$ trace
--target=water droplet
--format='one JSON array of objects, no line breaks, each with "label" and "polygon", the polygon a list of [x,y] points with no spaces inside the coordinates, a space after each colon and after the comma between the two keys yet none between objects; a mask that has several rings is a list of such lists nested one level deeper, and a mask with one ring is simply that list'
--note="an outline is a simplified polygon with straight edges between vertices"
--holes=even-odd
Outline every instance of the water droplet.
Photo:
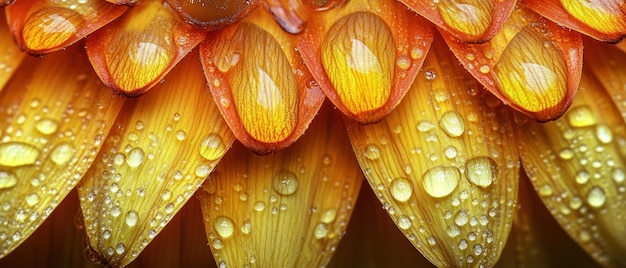
[{"label": "water droplet", "polygon": [[177,140],[181,141],[185,140],[186,136],[186,132],[183,130],[178,130],[175,135]]},{"label": "water droplet", "polygon": [[471,183],[477,186],[485,188],[490,186],[497,178],[498,171],[497,166],[494,160],[488,157],[477,157],[471,159],[466,162],[466,171],[465,175]]},{"label": "water droplet", "polygon": [[264,202],[260,201],[256,202],[255,201],[254,208],[257,212],[260,212],[264,210],[266,206]]},{"label": "water droplet", "polygon": [[601,143],[606,144],[612,142],[613,138],[613,134],[609,126],[602,124],[598,124],[600,125],[597,125],[595,134],[597,138]]},{"label": "water droplet", "polygon": [[131,210],[126,213],[125,222],[128,226],[132,227],[136,225],[138,221],[138,216],[139,218],[137,211],[133,210]]},{"label": "water droplet", "polygon": [[435,124],[430,121],[427,120],[423,120],[419,122],[417,126],[418,131],[422,132],[426,132],[434,128],[435,126]]},{"label": "water droplet", "polygon": [[227,238],[232,236],[234,232],[234,222],[229,218],[225,216],[218,216],[215,220],[214,226],[214,230],[223,238]]},{"label": "water droplet", "polygon": [[243,234],[249,234],[251,231],[251,221],[249,220],[245,220],[240,229]]},{"label": "water droplet", "polygon": [[588,191],[587,196],[587,202],[591,207],[598,208],[603,206],[606,200],[606,196],[605,191],[601,188],[597,186],[594,186]]},{"label": "water droplet", "polygon": [[0,171],[0,189],[5,189],[10,188],[16,185],[18,180],[16,175],[13,172],[9,171]]},{"label": "water droplet", "polygon": [[76,148],[70,143],[65,142],[59,144],[55,147],[51,153],[50,158],[54,163],[61,166],[66,164],[71,160],[74,155],[76,151]]},{"label": "water droplet", "polygon": [[293,172],[283,169],[276,174],[273,179],[273,183],[272,185],[274,190],[278,193],[282,195],[290,195],[296,192],[298,185],[298,181],[297,177]]},{"label": "water droplet", "polygon": [[44,118],[36,123],[35,127],[39,132],[43,134],[48,135],[55,133],[58,129],[58,123],[55,119]]},{"label": "water droplet", "polygon": [[15,167],[29,165],[33,165],[39,156],[40,152],[37,148],[32,145],[20,142],[7,142],[0,144],[0,166]]},{"label": "water droplet", "polygon": [[461,176],[459,169],[455,167],[451,166],[435,166],[424,173],[423,178],[422,176],[423,187],[430,196],[438,198],[444,197],[452,193],[457,186]]},{"label": "water droplet", "polygon": [[139,167],[143,162],[145,157],[145,153],[141,148],[137,147],[136,147],[132,149],[131,149],[126,158],[126,163],[127,163],[129,167],[134,168]]},{"label": "water droplet", "polygon": [[115,250],[117,254],[123,254],[125,251],[125,245],[123,243],[119,243],[116,248],[116,250]]},{"label": "water droplet", "polygon": [[226,150],[225,146],[222,139],[219,135],[215,133],[211,133],[203,140],[200,146],[200,154],[206,159],[211,161],[216,160],[220,158],[225,154]]},{"label": "water droplet", "polygon": [[458,152],[455,146],[449,145],[451,146],[447,146],[444,150],[444,155],[449,159],[454,159],[457,155]]},{"label": "water droplet", "polygon": [[553,190],[551,186],[547,184],[543,185],[539,188],[539,194],[542,196],[549,196],[553,194]]},{"label": "water droplet", "polygon": [[578,107],[573,107],[568,111],[567,116],[569,124],[573,127],[584,127],[591,126],[596,124],[596,120],[591,110],[588,106],[576,106]]},{"label": "water droplet", "polygon": [[377,160],[379,157],[380,159],[381,151],[381,150],[377,145],[373,144],[368,144],[365,148],[363,155],[368,159],[373,160]]},{"label": "water droplet", "polygon": [[26,196],[25,201],[29,206],[33,206],[37,204],[38,203],[40,199],[38,194],[36,193],[31,193],[27,195]]},{"label": "water droplet", "polygon": [[403,177],[400,177],[395,179],[391,182],[390,189],[391,194],[394,199],[400,202],[405,202],[409,200],[409,199],[412,195],[413,191],[412,184],[408,179]]},{"label": "water droplet", "polygon": [[406,216],[403,215],[398,218],[397,226],[401,229],[404,230],[406,230],[410,228],[412,224],[410,218]]},{"label": "water droplet", "polygon": [[320,224],[316,225],[314,232],[314,237],[317,239],[321,239],[327,236],[329,231],[329,228],[327,224],[323,223],[318,223]]},{"label": "water droplet", "polygon": [[337,213],[336,209],[332,208],[331,209],[327,209],[322,215],[321,218],[321,222],[326,223],[330,223],[334,221],[336,217]]},{"label": "water droplet", "polygon": [[119,206],[115,206],[111,208],[110,213],[114,218],[118,217],[121,213],[122,212],[120,207]]},{"label": "water droplet", "polygon": [[575,179],[578,184],[584,184],[590,180],[591,176],[587,171],[583,170],[580,171],[576,173]]},{"label": "water droplet", "polygon": [[444,113],[440,119],[439,123],[442,130],[447,134],[452,137],[459,137],[464,133],[465,129],[465,123],[462,115],[457,112],[453,111],[449,111]]}]

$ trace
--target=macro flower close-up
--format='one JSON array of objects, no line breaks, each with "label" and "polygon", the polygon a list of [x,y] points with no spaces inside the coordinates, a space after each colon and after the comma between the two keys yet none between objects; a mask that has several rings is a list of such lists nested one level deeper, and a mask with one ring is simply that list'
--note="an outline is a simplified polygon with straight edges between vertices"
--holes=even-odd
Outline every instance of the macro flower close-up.
[{"label": "macro flower close-up", "polygon": [[240,0],[236,1],[178,0],[0,0],[0,267],[177,267],[181,266],[246,267],[626,267],[626,40],[626,2],[622,0],[519,0]]}]

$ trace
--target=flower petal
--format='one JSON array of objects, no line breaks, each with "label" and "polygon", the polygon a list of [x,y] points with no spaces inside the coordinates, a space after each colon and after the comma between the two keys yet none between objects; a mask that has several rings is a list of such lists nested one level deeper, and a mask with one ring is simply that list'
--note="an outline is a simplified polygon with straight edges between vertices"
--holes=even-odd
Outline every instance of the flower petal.
[{"label": "flower petal", "polygon": [[482,44],[468,44],[461,42],[451,35],[441,30],[441,32],[450,48],[468,71],[489,90],[506,104],[538,121],[547,121],[556,119],[564,113],[570,105],[577,89],[582,68],[582,44],[580,34],[572,32],[542,18],[528,9],[518,8],[513,12],[501,31],[490,41]]},{"label": "flower petal", "polygon": [[583,75],[580,90],[570,110],[559,120],[545,124],[528,122],[520,127],[525,131],[519,131],[520,150],[524,167],[530,179],[542,200],[556,219],[572,238],[578,242],[594,259],[605,266],[625,266],[626,244],[622,238],[626,236],[626,227],[623,223],[626,219],[626,198],[624,180],[626,172],[624,145],[626,141],[626,126],[615,106],[600,84],[587,70]]},{"label": "flower petal", "polygon": [[608,93],[620,112],[623,119],[626,120],[626,104],[625,100],[626,96],[624,85],[626,85],[626,42],[620,43],[622,51],[613,46],[588,39],[585,40],[586,54],[585,62],[590,66],[590,69]]},{"label": "flower petal", "polygon": [[128,265],[160,231],[195,192],[233,142],[234,137],[221,117],[209,94],[197,60],[193,57],[189,57],[177,66],[165,82],[141,98],[127,101],[117,120],[115,129],[110,133],[96,161],[79,185],[79,193],[86,231],[89,239],[89,249],[92,260],[114,266]]},{"label": "flower petal", "polygon": [[583,1],[561,0],[523,0],[522,3],[532,9],[536,12],[558,24],[590,36],[598,40],[606,42],[618,42],[626,36],[626,4],[623,0]]},{"label": "flower petal", "polygon": [[[85,55],[75,48],[49,55],[42,59],[28,57],[0,95],[0,134],[3,138],[0,142],[0,203],[3,208],[0,212],[0,256],[4,256],[26,239],[48,216],[78,182],[90,166],[124,101],[122,98],[112,97],[90,69]],[[64,70],[61,74],[56,70]]]},{"label": "flower petal", "polygon": [[367,179],[384,207],[397,225],[419,251],[436,266],[493,266],[498,259],[509,232],[516,201],[519,168],[516,149],[513,145],[511,124],[506,116],[506,108],[487,92],[480,92],[480,87],[456,62],[441,39],[436,39],[421,72],[406,97],[397,109],[379,123],[365,126],[349,121],[348,131],[354,150]]},{"label": "flower petal", "polygon": [[2,51],[2,54],[0,54],[0,93],[7,82],[13,74],[22,61],[25,55],[24,53],[21,53],[14,43],[5,20],[5,13],[0,11],[0,51]]},{"label": "flower petal", "polygon": [[169,5],[173,8],[183,21],[199,29],[214,31],[223,28],[240,20],[246,17],[256,9],[258,4],[256,0],[219,0],[205,1],[183,0],[166,0]]},{"label": "flower petal", "polygon": [[343,127],[340,120],[330,107],[326,106],[314,122],[306,135],[289,148],[268,156],[257,156],[242,146],[234,146],[198,192],[204,217],[206,233],[218,266],[239,267],[257,263],[269,267],[323,267],[330,259],[346,227],[362,182],[362,175],[354,158],[347,137],[341,134]]},{"label": "flower petal", "polygon": [[374,1],[355,0],[342,7],[320,13],[312,17],[306,30],[300,37],[298,48],[307,66],[326,95],[338,109],[348,116],[362,123],[370,123],[379,121],[396,107],[407,91],[421,66],[432,40],[431,29],[426,22],[408,10],[401,3],[389,3],[380,0]]},{"label": "flower petal", "polygon": [[179,20],[169,7],[160,1],[151,1],[131,9],[124,17],[110,24],[104,29],[89,36],[86,46],[89,57],[93,67],[104,83],[118,93],[126,96],[135,97],[142,95],[155,85],[188,53],[204,38],[205,33],[195,29]]},{"label": "flower petal", "polygon": [[76,42],[120,16],[126,11],[127,7],[114,5],[98,0],[78,0],[58,1],[35,0],[31,1],[17,1],[13,4],[6,7],[6,14],[10,29],[21,49],[32,54],[42,54],[62,49]]},{"label": "flower petal", "polygon": [[309,16],[316,13],[315,11],[322,11],[332,9],[345,4],[348,0],[304,0],[295,2],[291,0],[265,0],[263,3],[266,10],[271,13],[277,23],[279,23],[284,30],[292,34],[299,34],[305,29]]},{"label": "flower petal", "polygon": [[464,0],[442,1],[418,0],[399,0],[413,10],[444,30],[448,32],[463,42],[476,42],[478,43],[488,41],[500,31],[503,25],[515,7],[517,1],[483,0]]},{"label": "flower petal", "polygon": [[201,46],[201,60],[205,71],[205,75],[219,109],[237,138],[245,145],[257,153],[264,154],[287,147],[302,135],[319,109],[325,97],[317,85],[295,49],[296,41],[294,37],[283,31],[264,10],[259,10],[246,20],[216,33]]}]

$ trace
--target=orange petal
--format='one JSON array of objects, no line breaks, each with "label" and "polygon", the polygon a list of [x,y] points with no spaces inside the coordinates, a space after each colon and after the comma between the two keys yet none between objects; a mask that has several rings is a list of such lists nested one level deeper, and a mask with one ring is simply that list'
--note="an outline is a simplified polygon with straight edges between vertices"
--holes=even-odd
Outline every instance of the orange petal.
[{"label": "orange petal", "polygon": [[306,129],[324,100],[324,96],[295,49],[295,38],[282,30],[264,10],[260,10],[244,21],[218,32],[201,45],[201,59],[214,99],[233,132],[242,143],[256,152],[264,154],[287,147],[300,137]]},{"label": "orange petal", "polygon": [[0,95],[0,132],[3,138],[0,142],[0,202],[3,208],[0,212],[0,257],[4,256],[21,243],[42,223],[84,175],[93,161],[124,101],[123,98],[111,96],[90,68],[86,57],[78,46],[62,52],[53,53],[42,59],[28,57]]},{"label": "orange petal", "polygon": [[626,120],[626,113],[625,90],[624,85],[626,85],[626,43],[622,42],[619,46],[622,51],[613,46],[588,39],[585,42],[586,52],[585,63],[589,65],[591,70],[595,75],[606,90],[613,101],[619,110],[623,119]]},{"label": "orange petal", "polygon": [[188,53],[204,38],[205,34],[179,20],[175,14],[165,5],[159,1],[151,1],[132,9],[122,18],[112,23],[104,29],[89,36],[86,46],[90,61],[97,73],[105,84],[120,94],[131,97],[136,97],[142,95],[155,85]]},{"label": "orange petal", "polygon": [[352,121],[348,122],[348,133],[357,157],[369,183],[375,191],[383,206],[399,228],[417,249],[437,267],[459,266],[491,267],[497,262],[510,229],[516,202],[519,171],[518,156],[512,134],[512,126],[506,108],[487,92],[481,92],[478,84],[461,68],[440,39],[435,39],[433,46],[424,63],[424,67],[402,103],[378,124],[361,125]]},{"label": "orange petal", "polygon": [[5,18],[5,13],[0,11],[0,51],[3,51],[0,55],[0,93],[4,86],[10,78],[22,61],[25,55],[24,53],[20,52],[18,48],[16,47],[8,28]]},{"label": "orange petal", "polygon": [[626,240],[626,227],[623,223],[626,218],[626,194],[625,190],[626,165],[622,160],[626,155],[624,149],[626,138],[626,126],[618,110],[600,84],[586,68],[581,81],[581,88],[571,108],[561,119],[545,124],[529,122],[520,126],[523,131],[519,131],[520,152],[524,168],[543,202],[563,228],[590,255],[605,267],[624,267],[626,263]]},{"label": "orange petal", "polygon": [[317,11],[329,10],[344,4],[348,0],[306,0],[302,1],[282,0],[265,0],[263,3],[266,10],[271,13],[274,18],[281,26],[284,30],[292,34],[296,34],[300,33],[305,29],[309,16]]},{"label": "orange petal", "polygon": [[182,20],[199,29],[214,31],[225,27],[245,18],[257,8],[257,0],[219,0],[205,1],[183,0],[166,0],[169,5],[173,8]]},{"label": "orange petal", "polygon": [[65,48],[88,35],[122,15],[127,8],[122,6],[113,5],[99,0],[80,0],[58,1],[35,0],[31,1],[18,1],[6,8],[7,21],[14,38],[22,50],[26,51],[32,54],[42,54]]},{"label": "orange petal", "polygon": [[323,108],[307,133],[293,145],[277,153],[266,156],[259,156],[236,144],[210,176],[198,192],[201,204],[206,233],[218,267],[242,267],[257,265],[271,267],[321,267],[326,265],[344,233],[362,183],[362,174],[355,160],[346,136],[342,134],[344,128],[338,115],[329,105]]},{"label": "orange petal", "polygon": [[588,35],[598,40],[606,42],[618,42],[626,36],[626,3],[622,0],[588,1],[558,0],[523,0],[522,3],[532,9],[536,12],[558,24]]},{"label": "orange petal", "polygon": [[484,42],[489,40],[498,33],[516,5],[516,0],[511,1],[491,0],[462,0],[442,1],[420,0],[399,0],[403,3],[416,12],[451,34],[461,41],[468,42]]},{"label": "orange petal", "polygon": [[115,266],[124,266],[131,262],[163,228],[199,187],[234,141],[234,137],[221,117],[206,87],[199,63],[194,56],[180,62],[167,79],[141,98],[128,100],[116,122],[116,126],[108,136],[95,162],[78,186],[85,229],[88,237],[88,253],[93,261]]},{"label": "orange petal", "polygon": [[374,1],[354,0],[343,7],[320,13],[312,17],[306,30],[300,37],[299,51],[316,80],[328,98],[345,114],[361,123],[369,123],[379,121],[396,107],[414,80],[432,41],[432,33],[428,23],[422,20],[399,3],[390,3],[380,0]]},{"label": "orange petal", "polygon": [[582,68],[582,42],[579,34],[568,30],[546,20],[529,10],[521,8],[514,11],[502,29],[491,41],[481,44],[468,44],[461,42],[451,35],[443,31],[441,32],[450,48],[468,71],[489,90],[506,104],[538,121],[546,121],[553,120],[561,116],[570,105],[577,89]]}]

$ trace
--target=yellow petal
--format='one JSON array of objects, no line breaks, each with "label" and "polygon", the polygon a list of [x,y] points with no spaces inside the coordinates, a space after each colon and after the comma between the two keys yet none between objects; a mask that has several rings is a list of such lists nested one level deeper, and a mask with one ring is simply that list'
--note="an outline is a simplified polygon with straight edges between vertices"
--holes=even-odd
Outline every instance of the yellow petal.
[{"label": "yellow petal", "polygon": [[166,80],[143,98],[128,100],[116,122],[116,127],[106,139],[96,161],[79,185],[79,192],[86,231],[89,241],[89,249],[95,261],[117,266],[129,264],[161,230],[194,193],[234,141],[234,137],[221,117],[209,94],[196,57],[189,57],[182,61]]},{"label": "yellow petal", "polygon": [[626,166],[622,160],[625,156],[623,147],[626,138],[626,125],[611,100],[597,80],[587,70],[583,75],[580,90],[570,110],[559,120],[545,124],[529,122],[519,127],[525,131],[520,131],[520,150],[524,167],[535,188],[548,209],[569,235],[597,261],[605,266],[624,266],[626,262],[624,255],[626,244],[622,238],[626,236],[626,206],[624,188]]},{"label": "yellow petal", "polygon": [[440,39],[435,39],[433,46],[415,83],[398,108],[379,123],[365,126],[352,122],[348,124],[348,132],[355,152],[369,182],[386,210],[400,229],[420,252],[436,266],[493,266],[497,261],[509,232],[516,202],[518,171],[517,153],[512,141],[512,127],[504,116],[506,109],[485,92],[481,92],[478,84],[461,68]]},{"label": "yellow petal", "polygon": [[258,156],[237,144],[227,155],[205,183],[199,193],[207,234],[216,262],[219,266],[240,267],[257,265],[271,267],[317,267],[326,265],[344,232],[362,182],[361,172],[352,154],[348,140],[342,133],[343,129],[340,119],[327,105],[312,124],[308,132],[292,146],[284,150],[268,156]]},{"label": "yellow petal", "polygon": [[585,40],[586,52],[586,62],[590,67],[590,69],[608,93],[620,112],[623,119],[626,120],[626,103],[623,98],[626,98],[624,87],[626,83],[626,42],[622,42],[616,46],[609,45],[588,39]]},{"label": "yellow petal", "polygon": [[169,7],[158,1],[151,1],[132,9],[120,19],[110,24],[103,30],[90,35],[87,40],[86,47],[91,62],[96,72],[105,84],[120,94],[133,97],[142,95],[155,85],[188,53],[205,37],[204,33],[179,20]]},{"label": "yellow petal", "polygon": [[90,166],[124,101],[122,98],[112,96],[91,70],[84,53],[78,48],[49,55],[42,59],[28,57],[0,95],[0,133],[3,137],[0,143],[0,202],[3,208],[0,212],[0,232],[4,238],[0,240],[0,256],[4,256],[27,238],[48,216],[78,182]]},{"label": "yellow petal", "polygon": [[5,18],[5,13],[0,11],[0,51],[3,51],[0,55],[0,93],[4,87],[4,86],[15,71],[24,58],[25,54],[20,52],[19,50],[15,45],[10,34]]}]

